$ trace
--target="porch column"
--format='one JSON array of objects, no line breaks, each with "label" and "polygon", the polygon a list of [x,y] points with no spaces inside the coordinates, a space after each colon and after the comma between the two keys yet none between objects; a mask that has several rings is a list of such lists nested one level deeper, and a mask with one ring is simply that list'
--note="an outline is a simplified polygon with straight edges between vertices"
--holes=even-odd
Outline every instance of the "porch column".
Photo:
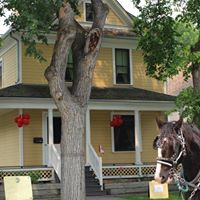
[{"label": "porch column", "polygon": [[49,137],[48,140],[49,141],[48,148],[49,153],[48,166],[52,166],[51,155],[51,150],[53,143],[53,109],[48,109],[48,134],[49,132],[48,137]]},{"label": "porch column", "polygon": [[88,108],[86,112],[86,165],[89,165],[89,159],[88,161],[89,155],[88,154],[89,150],[88,145],[91,144],[91,139],[90,124],[90,109]]},{"label": "porch column", "polygon": [[141,159],[142,144],[141,135],[141,129],[140,116],[140,112],[137,110],[135,110],[135,163],[138,164],[142,164]]},{"label": "porch column", "polygon": [[[19,127],[19,155],[20,153],[19,158],[19,166],[24,166],[24,130],[22,126],[20,129]],[[19,115],[22,115],[23,113],[23,109],[19,109]]]}]

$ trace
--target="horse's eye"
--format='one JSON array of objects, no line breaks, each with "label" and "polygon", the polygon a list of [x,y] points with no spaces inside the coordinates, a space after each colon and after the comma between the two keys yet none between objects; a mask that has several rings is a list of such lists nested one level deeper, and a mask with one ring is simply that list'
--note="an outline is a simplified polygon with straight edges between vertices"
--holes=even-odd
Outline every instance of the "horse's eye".
[{"label": "horse's eye", "polygon": [[159,142],[160,144],[159,140],[159,136],[156,136],[156,137],[153,142],[153,149],[155,149],[156,150],[159,146]]}]

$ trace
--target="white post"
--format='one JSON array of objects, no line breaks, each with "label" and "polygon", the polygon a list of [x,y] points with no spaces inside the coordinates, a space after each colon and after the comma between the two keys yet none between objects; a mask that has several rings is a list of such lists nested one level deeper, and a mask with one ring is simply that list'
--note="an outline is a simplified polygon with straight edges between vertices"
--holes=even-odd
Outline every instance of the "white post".
[{"label": "white post", "polygon": [[89,165],[89,159],[88,161],[89,157],[88,152],[89,150],[88,145],[91,144],[91,140],[90,125],[90,110],[88,107],[86,114],[86,165]]},{"label": "white post", "polygon": [[49,154],[48,165],[51,166],[52,166],[51,154],[51,150],[53,143],[53,109],[48,109],[48,142],[49,140],[48,148]]},{"label": "white post", "polygon": [[138,110],[135,110],[135,163],[138,164],[142,164],[141,159],[141,148],[142,150],[141,144],[142,146],[141,137],[141,133],[140,118],[140,114]]},{"label": "white post", "polygon": [[[22,166],[24,165],[24,131],[22,126],[20,129],[19,127],[19,165]],[[19,109],[19,115],[22,115],[23,113],[23,109]]]}]

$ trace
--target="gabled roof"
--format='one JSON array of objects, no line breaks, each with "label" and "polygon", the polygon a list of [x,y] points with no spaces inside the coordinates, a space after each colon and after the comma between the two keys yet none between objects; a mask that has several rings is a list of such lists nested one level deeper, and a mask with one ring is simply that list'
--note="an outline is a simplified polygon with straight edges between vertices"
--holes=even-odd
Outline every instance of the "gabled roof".
[{"label": "gabled roof", "polygon": [[[176,97],[156,92],[146,90],[137,88],[102,88],[93,87],[92,89],[91,96],[90,98],[96,100],[127,100],[148,101],[174,101]],[[0,98],[4,97],[17,98],[15,97],[26,98],[51,98],[51,97],[48,85],[35,85],[21,84],[17,84],[19,85],[14,85],[0,90]]]}]

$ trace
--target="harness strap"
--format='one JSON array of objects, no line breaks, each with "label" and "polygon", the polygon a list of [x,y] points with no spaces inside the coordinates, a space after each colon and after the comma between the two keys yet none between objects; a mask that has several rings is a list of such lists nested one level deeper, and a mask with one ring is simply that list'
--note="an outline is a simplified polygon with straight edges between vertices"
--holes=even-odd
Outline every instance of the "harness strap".
[{"label": "harness strap", "polygon": [[170,167],[174,166],[173,165],[172,163],[165,161],[161,160],[157,160],[157,163],[166,165]]}]

